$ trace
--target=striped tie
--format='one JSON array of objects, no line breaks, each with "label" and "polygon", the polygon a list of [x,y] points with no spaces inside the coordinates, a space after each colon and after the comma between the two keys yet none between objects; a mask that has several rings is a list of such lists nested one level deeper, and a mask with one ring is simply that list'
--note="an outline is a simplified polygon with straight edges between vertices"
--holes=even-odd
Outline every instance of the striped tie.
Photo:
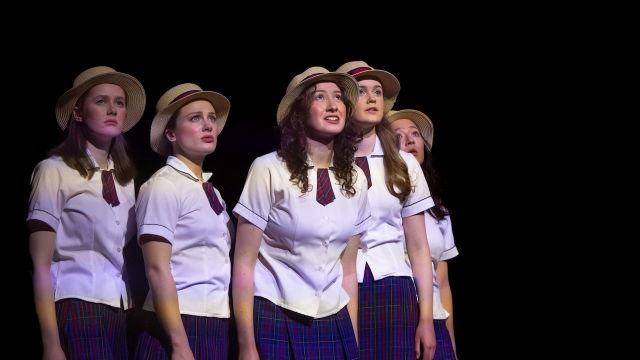
[{"label": "striped tie", "polygon": [[366,176],[368,185],[368,188],[370,188],[372,184],[371,179],[370,171],[368,161],[366,156],[361,156],[363,157],[356,157],[355,160],[356,165],[362,169]]},{"label": "striped tie", "polygon": [[224,209],[217,196],[214,190],[214,189],[213,185],[209,182],[206,182],[202,183],[203,187],[211,207],[218,216]]},{"label": "striped tie", "polygon": [[325,206],[333,201],[335,198],[331,185],[331,178],[330,180],[328,169],[324,168],[319,168],[321,169],[317,169],[317,182],[316,199],[321,205]]},{"label": "striped tie", "polygon": [[120,204],[116,190],[114,181],[113,176],[113,169],[108,171],[102,171],[101,177],[102,179],[102,194],[107,203],[114,207],[118,206]]}]

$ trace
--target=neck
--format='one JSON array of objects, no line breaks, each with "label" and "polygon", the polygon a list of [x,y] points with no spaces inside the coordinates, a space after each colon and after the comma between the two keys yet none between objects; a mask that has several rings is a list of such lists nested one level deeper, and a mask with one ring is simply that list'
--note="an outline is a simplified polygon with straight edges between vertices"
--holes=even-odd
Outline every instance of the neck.
[{"label": "neck", "polygon": [[315,140],[311,139],[307,137],[307,152],[313,163],[316,168],[327,168],[330,166],[333,154],[333,140],[329,142],[322,142]]},{"label": "neck", "polygon": [[196,159],[190,158],[182,154],[175,154],[174,156],[183,162],[192,172],[200,181],[204,182],[202,173],[202,169],[204,158],[200,159]]},{"label": "neck", "polygon": [[94,143],[90,141],[87,141],[87,149],[91,154],[97,162],[99,167],[104,170],[108,169],[109,147],[99,146],[94,145]]},{"label": "neck", "polygon": [[376,134],[375,127],[372,127],[364,132],[362,140],[357,144],[357,150],[355,154],[356,157],[367,156],[372,153],[376,142]]}]

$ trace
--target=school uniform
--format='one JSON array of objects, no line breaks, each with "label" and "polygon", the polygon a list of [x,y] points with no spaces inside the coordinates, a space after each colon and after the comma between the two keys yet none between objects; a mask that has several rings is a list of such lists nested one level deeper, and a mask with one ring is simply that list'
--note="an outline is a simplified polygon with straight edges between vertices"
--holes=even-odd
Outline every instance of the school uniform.
[{"label": "school uniform", "polygon": [[362,236],[357,263],[357,271],[359,286],[359,322],[360,358],[365,359],[401,359],[414,357],[415,332],[419,316],[416,291],[410,264],[405,257],[405,241],[403,223],[403,218],[421,213],[434,205],[425,179],[419,164],[411,154],[400,151],[400,155],[407,165],[412,187],[411,193],[402,203],[388,191],[385,181],[384,152],[380,141],[377,137],[373,151],[366,158],[372,184],[368,193],[368,200],[371,207],[372,223]]},{"label": "school uniform", "polygon": [[436,277],[436,269],[439,262],[451,259],[458,255],[458,251],[454,241],[450,216],[446,215],[442,220],[438,221],[427,212],[425,215],[425,223],[432,260],[433,282],[433,310],[434,328],[436,336],[437,345],[434,359],[446,360],[451,359],[455,359],[455,354],[449,332],[446,327],[446,320],[450,316],[443,306],[440,295],[440,286]]},{"label": "school uniform", "polygon": [[[226,359],[229,345],[228,336],[230,322],[229,291],[231,266],[229,256],[232,234],[226,207],[218,191],[214,188],[215,196],[223,207],[217,214],[204,189],[204,185],[182,161],[173,156],[169,156],[165,166],[157,171],[140,189],[136,209],[140,237],[145,234],[161,236],[172,244],[170,267],[176,286],[179,308],[191,348],[196,358],[209,359]],[[145,329],[138,342],[136,358],[166,358],[170,353],[167,339],[154,314],[146,313],[147,321]],[[143,307],[146,311],[155,312],[151,288]],[[205,181],[211,177],[212,173],[202,173]]]},{"label": "school uniform", "polygon": [[[124,266],[123,249],[136,232],[133,211],[135,200],[133,180],[124,186],[112,179],[119,204],[113,205],[107,202],[103,194],[103,177],[114,177],[111,173],[100,170],[96,160],[86,151],[96,171],[90,180],[81,176],[78,171],[68,166],[60,156],[52,157],[42,161],[36,167],[32,175],[32,189],[27,220],[39,220],[49,225],[56,233],[56,243],[51,266],[51,277],[61,345],[68,357],[77,358],[127,358],[125,318],[124,312],[130,305]],[[113,161],[109,158],[107,170],[114,170]]]},{"label": "school uniform", "polygon": [[[263,231],[254,277],[254,322],[256,342],[261,358],[328,359],[357,358],[358,354],[354,331],[346,309],[349,297],[342,287],[343,270],[339,259],[351,236],[362,233],[370,220],[370,212],[367,200],[366,176],[356,166],[357,176],[354,186],[356,194],[349,198],[340,191],[340,185],[332,171],[311,166],[307,171],[311,191],[304,193],[290,181],[291,173],[275,151],[255,159],[251,167],[239,202],[234,209],[234,213],[244,218]],[[324,205],[319,202],[319,194],[324,197],[325,190],[333,192],[333,199]],[[314,164],[308,159],[307,164]]]}]

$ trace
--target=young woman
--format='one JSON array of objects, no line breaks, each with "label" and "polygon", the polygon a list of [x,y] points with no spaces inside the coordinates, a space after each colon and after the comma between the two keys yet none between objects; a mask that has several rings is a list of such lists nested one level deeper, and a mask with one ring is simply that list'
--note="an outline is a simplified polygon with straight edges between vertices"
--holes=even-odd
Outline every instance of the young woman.
[{"label": "young woman", "polygon": [[437,344],[434,359],[451,360],[456,360],[454,331],[453,324],[453,305],[452,294],[449,281],[447,260],[459,255],[455,245],[449,213],[443,202],[438,190],[437,174],[434,168],[431,154],[433,142],[434,129],[430,118],[422,112],[410,109],[402,110],[389,112],[388,119],[397,136],[401,150],[413,154],[421,165],[433,197],[436,206],[428,210],[425,216],[425,224],[427,231],[434,275],[433,280],[433,308],[434,326]]},{"label": "young woman", "polygon": [[208,181],[212,174],[203,172],[204,159],[216,149],[219,135],[225,124],[229,112],[230,104],[226,97],[215,92],[203,90],[195,84],[188,83],[176,86],[165,92],[156,105],[157,112],[151,126],[150,142],[153,150],[167,158],[166,164],[141,186],[136,207],[139,241],[142,247],[150,290],[143,309],[147,310],[145,330],[140,336],[136,351],[136,359],[226,359],[228,355],[230,316],[228,292],[230,281],[230,261],[229,256],[232,236],[230,220],[219,192]]},{"label": "young woman", "polygon": [[39,163],[34,170],[27,223],[29,231],[30,250],[34,266],[33,281],[36,310],[40,325],[45,359],[127,358],[125,311],[129,306],[129,295],[124,270],[123,248],[135,233],[135,220],[133,214],[135,199],[133,179],[136,170],[126,152],[126,142],[122,134],[133,127],[143,115],[145,104],[145,93],[141,84],[133,77],[102,65],[85,70],[75,78],[72,88],[64,93],[58,100],[55,113],[59,125],[67,134],[62,143],[50,151],[49,158]]},{"label": "young woman", "polygon": [[[359,95],[354,116],[355,123],[364,135],[358,146],[356,162],[368,175],[370,188],[368,194],[373,223],[362,236],[358,257],[360,355],[361,359],[406,359],[421,357],[431,359],[436,344],[432,318],[432,295],[430,258],[424,222],[424,212],[434,204],[418,162],[410,154],[398,151],[395,136],[384,116],[391,109],[400,90],[400,84],[394,75],[386,71],[374,69],[362,61],[352,61],[342,65],[337,72],[353,75],[358,82]],[[405,261],[405,242],[410,262]]]},{"label": "young woman", "polygon": [[312,67],[292,79],[277,110],[277,121],[281,130],[281,143],[278,151],[257,158],[251,166],[242,195],[233,212],[239,217],[233,277],[233,301],[237,324],[241,359],[353,359],[359,357],[355,333],[357,318],[357,287],[355,265],[359,236],[366,228],[370,214],[367,202],[367,183],[363,172],[353,165],[354,146],[358,139],[350,117],[357,95],[357,84],[349,75],[328,72],[322,67]]}]

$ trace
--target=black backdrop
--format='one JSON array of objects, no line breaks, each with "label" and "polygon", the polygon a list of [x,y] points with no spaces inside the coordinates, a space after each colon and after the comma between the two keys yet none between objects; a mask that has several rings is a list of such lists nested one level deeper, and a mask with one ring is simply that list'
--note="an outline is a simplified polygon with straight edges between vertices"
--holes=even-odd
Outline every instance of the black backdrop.
[{"label": "black backdrop", "polygon": [[[216,151],[205,161],[205,170],[214,171],[213,181],[231,209],[238,199],[249,165],[254,158],[275,149],[277,145],[275,113],[279,102],[291,78],[310,66],[317,65],[333,70],[348,60],[364,60],[374,67],[390,71],[398,77],[402,87],[395,109],[414,108],[426,112],[433,120],[435,127],[434,154],[445,185],[445,200],[451,211],[456,242],[461,255],[450,261],[450,275],[454,296],[457,341],[461,359],[477,352],[476,345],[481,337],[487,336],[483,322],[491,315],[487,306],[492,281],[485,280],[492,275],[484,268],[488,261],[485,246],[492,241],[486,220],[493,195],[484,190],[488,173],[489,123],[488,83],[493,79],[479,50],[483,46],[470,40],[440,42],[426,39],[420,55],[410,46],[384,50],[352,45],[330,46],[323,42],[301,49],[295,49],[280,42],[267,51],[257,49],[254,44],[240,43],[235,46],[237,50],[211,51],[208,44],[180,45],[162,51],[151,45],[121,50],[116,46],[107,46],[104,51],[79,49],[42,55],[35,46],[24,54],[37,59],[40,64],[25,71],[18,91],[29,96],[15,96],[25,102],[17,110],[20,147],[8,154],[16,162],[17,176],[11,176],[19,195],[8,219],[21,231],[9,250],[20,265],[10,278],[18,290],[16,299],[25,328],[24,335],[30,345],[24,358],[36,358],[41,346],[30,286],[30,265],[24,221],[30,188],[29,181],[32,169],[63,136],[55,120],[54,108],[57,98],[70,87],[75,76],[88,67],[106,65],[135,76],[144,86],[147,93],[147,108],[144,118],[126,134],[141,175],[137,181],[141,183],[164,163],[149,147],[149,129],[157,99],[167,88],[183,82],[195,82],[205,89],[220,92],[231,100],[231,112]],[[26,65],[16,64],[15,69],[25,69]]]}]

